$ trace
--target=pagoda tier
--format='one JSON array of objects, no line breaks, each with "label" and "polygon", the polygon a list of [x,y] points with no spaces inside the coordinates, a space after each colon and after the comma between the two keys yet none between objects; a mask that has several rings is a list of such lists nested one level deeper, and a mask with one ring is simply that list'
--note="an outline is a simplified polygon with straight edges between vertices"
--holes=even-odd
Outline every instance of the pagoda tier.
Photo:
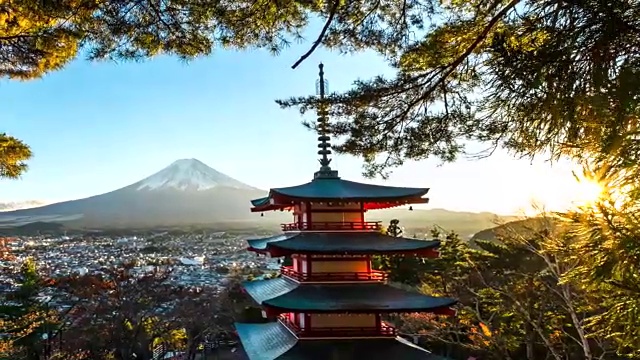
[{"label": "pagoda tier", "polygon": [[248,240],[248,250],[264,254],[269,254],[274,257],[288,256],[294,254],[302,254],[309,257],[308,262],[312,261],[312,255],[322,254],[327,255],[341,254],[360,255],[387,254],[398,254],[415,255],[429,258],[438,257],[437,249],[441,242],[437,240],[422,240],[388,236],[379,232],[297,232],[284,234],[266,238]]},{"label": "pagoda tier", "polygon": [[383,283],[337,283],[333,282],[319,283],[309,283],[296,281],[288,276],[273,279],[260,281],[248,281],[243,284],[244,289],[253,299],[264,307],[267,317],[272,318],[283,313],[298,312],[303,312],[311,314],[328,313],[370,314],[391,313],[426,312],[449,315],[453,313],[450,307],[457,303],[454,299],[429,296],[415,292],[399,289]]},{"label": "pagoda tier", "polygon": [[400,337],[382,338],[349,339],[323,338],[311,340],[301,340],[279,321],[265,324],[236,324],[236,330],[242,340],[246,353],[251,360],[315,360],[352,359],[385,360],[393,359],[404,360],[446,360],[410,343]]},{"label": "pagoda tier", "polygon": [[306,204],[309,212],[313,211],[313,204],[340,203],[348,203],[357,204],[362,211],[377,209],[382,209],[409,204],[428,203],[428,198],[422,197],[428,193],[429,188],[413,188],[384,186],[347,181],[336,176],[334,177],[317,177],[304,185],[271,189],[268,196],[260,199],[252,200],[252,212],[260,212],[274,210],[292,209],[295,204]]}]

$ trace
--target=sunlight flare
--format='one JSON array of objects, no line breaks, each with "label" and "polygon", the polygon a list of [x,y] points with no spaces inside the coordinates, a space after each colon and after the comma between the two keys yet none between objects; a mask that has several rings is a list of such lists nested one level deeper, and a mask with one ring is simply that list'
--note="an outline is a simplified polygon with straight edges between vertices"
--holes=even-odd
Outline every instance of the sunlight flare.
[{"label": "sunlight flare", "polygon": [[573,201],[575,205],[582,206],[592,206],[602,199],[605,190],[602,184],[597,181],[593,179],[576,177],[577,182],[576,183],[575,193]]}]

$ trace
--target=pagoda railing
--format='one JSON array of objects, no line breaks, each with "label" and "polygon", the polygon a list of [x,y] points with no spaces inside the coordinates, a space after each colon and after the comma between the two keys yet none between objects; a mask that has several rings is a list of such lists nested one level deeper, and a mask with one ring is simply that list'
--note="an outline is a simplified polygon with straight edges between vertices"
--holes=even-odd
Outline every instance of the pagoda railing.
[{"label": "pagoda railing", "polygon": [[388,337],[393,337],[397,336],[397,330],[392,326],[384,322],[381,323],[380,327],[305,327],[303,328],[295,324],[288,318],[286,314],[282,314],[277,318],[281,323],[300,338],[315,338],[338,337]]},{"label": "pagoda railing", "polygon": [[298,222],[281,224],[282,231],[378,231],[382,228],[381,221],[362,221],[360,222]]},{"label": "pagoda railing", "polygon": [[333,281],[387,281],[388,274],[385,272],[377,270],[372,270],[368,272],[317,272],[305,273],[294,270],[292,266],[286,266],[281,268],[281,273],[284,275],[301,282],[306,281],[330,282]]}]

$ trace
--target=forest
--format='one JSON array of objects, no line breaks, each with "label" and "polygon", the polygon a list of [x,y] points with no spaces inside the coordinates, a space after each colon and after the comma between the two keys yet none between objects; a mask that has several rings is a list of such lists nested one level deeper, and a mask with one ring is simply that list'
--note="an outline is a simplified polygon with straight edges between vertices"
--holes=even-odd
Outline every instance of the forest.
[{"label": "forest", "polygon": [[416,336],[421,344],[437,353],[456,359],[466,359],[472,356],[478,359],[620,359],[637,357],[638,327],[633,323],[637,320],[629,297],[623,300],[615,296],[628,290],[609,282],[597,285],[587,279],[576,251],[578,231],[572,221],[557,216],[546,215],[503,227],[495,240],[463,240],[455,233],[441,234],[436,228],[432,234],[442,239],[439,259],[421,259],[413,257],[380,258],[377,267],[390,272],[390,280],[420,290],[425,293],[454,297],[460,300],[456,317],[446,318],[422,314],[395,315],[391,319],[406,336]]},{"label": "forest", "polygon": [[[443,233],[442,257],[436,261],[406,258],[381,259],[379,266],[392,272],[395,281],[433,293],[446,293],[462,299],[456,319],[404,316],[395,319],[405,330],[441,353],[487,359],[608,359],[640,357],[640,236],[639,201],[640,147],[639,134],[640,6],[637,1],[497,0],[354,0],[228,1],[206,0],[110,0],[6,1],[0,3],[0,77],[27,81],[61,69],[82,54],[90,61],[108,59],[137,60],[167,53],[186,59],[210,54],[217,49],[267,49],[278,55],[292,42],[310,36],[309,49],[292,68],[309,59],[319,46],[347,54],[370,49],[386,59],[396,75],[356,81],[350,90],[328,96],[332,133],[340,139],[334,149],[363,159],[366,175],[383,177],[406,161],[436,158],[446,163],[469,157],[488,157],[499,147],[521,158],[570,159],[583,167],[578,179],[598,183],[602,189],[599,199],[559,214],[545,214],[532,230],[508,232],[492,242],[462,242],[456,234]],[[27,293],[38,283],[26,264],[23,285],[18,295],[24,303],[2,324],[22,341],[50,321],[47,309],[33,309]],[[8,134],[0,133],[0,177],[17,178],[23,173],[32,154],[28,144]],[[321,105],[315,96],[277,100],[283,108],[295,107],[304,113]],[[140,336],[155,325],[154,317],[143,323],[105,320],[105,326],[119,326]],[[486,151],[470,154],[464,146],[471,142],[486,145]],[[319,33],[309,35],[310,24],[321,23]],[[4,344],[19,346],[13,337]],[[113,306],[104,295],[101,303]]]},{"label": "forest", "polygon": [[[0,359],[13,360],[75,360],[122,360],[137,359],[148,360],[162,358],[172,353],[183,353],[187,360],[194,360],[197,354],[217,355],[227,345],[238,346],[233,333],[233,321],[263,322],[260,311],[241,290],[240,283],[246,276],[240,272],[232,272],[224,289],[208,286],[187,288],[167,283],[170,270],[160,268],[143,274],[132,273],[135,264],[126,264],[122,267],[107,269],[99,274],[75,275],[52,278],[43,276],[32,259],[27,259],[15,277],[20,285],[16,290],[3,293],[0,309],[0,330],[4,336],[0,339]],[[48,290],[64,296],[62,302],[43,299]],[[10,252],[4,251],[4,261],[11,256]],[[6,273],[11,270],[6,267],[2,269]],[[202,348],[209,343],[209,349]]]}]

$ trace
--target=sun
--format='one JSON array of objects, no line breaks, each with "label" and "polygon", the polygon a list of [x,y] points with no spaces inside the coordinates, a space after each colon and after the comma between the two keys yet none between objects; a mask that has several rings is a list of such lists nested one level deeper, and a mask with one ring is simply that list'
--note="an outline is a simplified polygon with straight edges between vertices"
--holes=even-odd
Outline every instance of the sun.
[{"label": "sun", "polygon": [[600,200],[601,200],[604,194],[604,188],[601,184],[594,180],[586,179],[583,178],[578,180],[575,185],[573,197],[574,197],[574,203],[579,206],[591,206],[595,204]]}]

